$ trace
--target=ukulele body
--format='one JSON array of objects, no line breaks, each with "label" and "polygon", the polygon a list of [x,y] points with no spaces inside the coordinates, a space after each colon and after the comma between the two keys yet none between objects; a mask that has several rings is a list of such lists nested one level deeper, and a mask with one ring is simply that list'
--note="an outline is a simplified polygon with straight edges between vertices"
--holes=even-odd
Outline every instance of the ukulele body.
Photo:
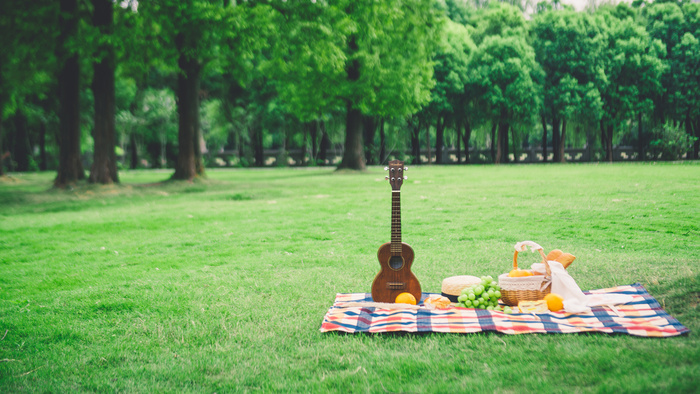
[{"label": "ukulele body", "polygon": [[414,251],[407,243],[401,243],[401,254],[397,256],[393,255],[391,248],[391,242],[387,242],[380,246],[377,255],[381,267],[380,271],[376,276],[373,282],[371,292],[373,301],[378,302],[394,303],[397,296],[402,293],[407,292],[412,294],[416,299],[419,304],[422,295],[421,288],[419,281],[411,271],[411,267],[414,257]]}]

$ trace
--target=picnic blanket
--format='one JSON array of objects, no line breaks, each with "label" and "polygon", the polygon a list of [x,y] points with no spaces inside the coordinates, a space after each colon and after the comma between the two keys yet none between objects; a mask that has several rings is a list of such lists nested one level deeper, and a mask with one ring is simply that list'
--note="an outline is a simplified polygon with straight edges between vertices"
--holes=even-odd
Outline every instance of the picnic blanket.
[{"label": "picnic blanket", "polygon": [[[645,337],[669,337],[687,334],[690,330],[662,309],[658,301],[651,296],[640,283],[589,291],[585,294],[624,294],[632,296],[631,302],[613,307],[593,307],[589,313],[569,314],[562,312],[552,312],[540,314],[509,314],[481,309],[454,307],[445,310],[421,308],[407,309],[388,309],[371,306],[358,306],[357,302],[372,302],[371,293],[338,293],[334,303],[325,316],[319,331],[323,332],[337,331],[348,333],[371,333],[404,332],[424,333],[431,332],[453,333],[498,332],[505,334],[548,333],[573,333],[596,332],[612,334],[624,334]],[[431,293],[423,293],[422,301],[428,297]]]}]

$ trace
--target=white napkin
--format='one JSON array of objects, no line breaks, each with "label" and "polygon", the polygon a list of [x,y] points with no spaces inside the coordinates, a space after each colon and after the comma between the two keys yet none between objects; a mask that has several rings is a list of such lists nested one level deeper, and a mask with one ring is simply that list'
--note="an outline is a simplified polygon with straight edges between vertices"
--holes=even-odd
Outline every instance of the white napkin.
[{"label": "white napkin", "polygon": [[[583,292],[561,263],[554,261],[548,261],[552,274],[552,283],[551,292],[559,295],[563,297],[564,310],[569,313],[581,313],[591,310],[588,307],[588,298]],[[543,263],[536,263],[530,268],[538,272],[547,272]]]},{"label": "white napkin", "polygon": [[[591,306],[610,306],[624,304],[634,299],[628,295],[617,295],[607,294],[585,295],[575,281],[561,263],[554,261],[548,261],[552,274],[552,283],[551,292],[562,296],[564,309],[568,313],[582,313],[589,312]],[[547,272],[543,263],[536,263],[530,268],[538,272]]]}]

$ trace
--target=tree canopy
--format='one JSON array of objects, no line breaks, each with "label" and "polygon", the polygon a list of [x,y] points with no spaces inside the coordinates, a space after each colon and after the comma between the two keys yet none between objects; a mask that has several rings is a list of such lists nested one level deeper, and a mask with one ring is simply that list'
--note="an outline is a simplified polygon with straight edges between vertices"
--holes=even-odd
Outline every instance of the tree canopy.
[{"label": "tree canopy", "polygon": [[616,146],[634,146],[636,159],[698,158],[700,130],[700,89],[697,65],[700,60],[700,4],[674,1],[608,5],[576,11],[557,2],[521,3],[438,0],[232,1],[210,0],[119,2],[62,0],[25,3],[6,1],[0,5],[0,31],[6,38],[0,61],[0,172],[55,169],[57,187],[81,180],[89,168],[91,182],[117,182],[120,168],[173,167],[173,178],[190,180],[205,175],[205,166],[329,165],[357,170],[393,158],[441,163],[462,162],[507,162],[538,150],[541,160],[566,161],[572,148],[584,149],[589,160],[616,160]]}]

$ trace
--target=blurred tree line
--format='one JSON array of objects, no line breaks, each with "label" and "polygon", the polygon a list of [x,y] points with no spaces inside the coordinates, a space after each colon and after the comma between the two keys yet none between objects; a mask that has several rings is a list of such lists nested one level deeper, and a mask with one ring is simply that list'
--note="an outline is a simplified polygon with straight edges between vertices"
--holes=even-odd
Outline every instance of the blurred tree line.
[{"label": "blurred tree line", "polygon": [[[147,0],[34,0],[5,0],[0,3],[0,145],[1,171],[56,170],[58,188],[83,179],[98,183],[118,182],[119,168],[174,168],[174,179],[191,179],[204,175],[206,167],[227,164],[241,166],[266,166],[265,150],[275,150],[277,165],[324,165],[339,151],[339,168],[359,169],[397,157],[408,161],[446,163],[449,150],[456,153],[458,163],[482,162],[505,163],[524,149],[539,147],[545,161],[564,162],[566,147],[586,147],[612,162],[614,145],[634,145],[638,160],[698,158],[700,119],[700,4],[682,0],[596,6],[594,2],[581,13],[557,1],[421,0]],[[486,157],[469,157],[475,148],[488,150]],[[297,161],[289,158],[292,151],[301,152]]]}]

